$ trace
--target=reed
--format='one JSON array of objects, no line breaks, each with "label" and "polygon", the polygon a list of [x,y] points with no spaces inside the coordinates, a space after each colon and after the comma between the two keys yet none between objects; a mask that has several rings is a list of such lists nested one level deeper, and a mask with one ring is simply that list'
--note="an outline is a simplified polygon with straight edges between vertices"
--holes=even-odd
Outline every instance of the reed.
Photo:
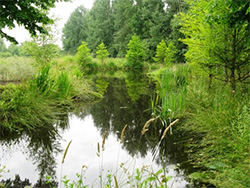
[{"label": "reed", "polygon": [[158,119],[156,118],[152,118],[150,119],[145,123],[141,132],[142,135],[144,135],[148,130],[149,125],[156,120]]},{"label": "reed", "polygon": [[180,120],[178,119],[176,119],[176,120],[169,124],[169,125],[164,131],[160,140],[160,142],[165,138],[166,134],[171,127]]},{"label": "reed", "polygon": [[125,131],[128,125],[126,124],[122,130],[120,138],[120,145],[122,142],[124,137]]},{"label": "reed", "polygon": [[102,142],[102,151],[106,150],[105,149],[105,144],[107,133],[107,131],[105,131]]},{"label": "reed", "polygon": [[64,153],[61,164],[64,164],[65,159],[69,148],[72,142],[72,139],[68,144],[64,152]]}]

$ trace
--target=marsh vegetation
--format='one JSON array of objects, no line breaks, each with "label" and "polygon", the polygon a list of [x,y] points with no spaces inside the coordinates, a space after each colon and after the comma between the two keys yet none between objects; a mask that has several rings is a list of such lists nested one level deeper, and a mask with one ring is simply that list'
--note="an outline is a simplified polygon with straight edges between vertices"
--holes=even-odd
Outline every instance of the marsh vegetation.
[{"label": "marsh vegetation", "polygon": [[[0,8],[2,26],[12,28],[14,22],[25,25],[32,35],[32,39],[16,46],[17,41],[0,28],[0,70],[0,141],[1,149],[0,176],[3,176],[0,187],[10,187],[32,185],[36,187],[170,187],[248,187],[250,183],[249,177],[250,119],[250,80],[249,1],[200,0],[196,1],[188,0],[135,0],[96,0],[90,11],[81,6],[72,13],[64,27],[62,40],[63,44],[62,51],[55,43],[53,20],[47,16],[47,12],[57,1],[42,1],[35,1],[1,1]],[[31,16],[29,11],[34,12],[33,19],[27,22],[27,15]],[[14,43],[6,47],[3,38]]]}]

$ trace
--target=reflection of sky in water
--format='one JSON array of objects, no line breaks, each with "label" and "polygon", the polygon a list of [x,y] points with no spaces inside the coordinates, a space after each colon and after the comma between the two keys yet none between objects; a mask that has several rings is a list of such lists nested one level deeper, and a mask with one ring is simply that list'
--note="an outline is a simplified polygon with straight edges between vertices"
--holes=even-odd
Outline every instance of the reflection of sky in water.
[{"label": "reflection of sky in water", "polygon": [[[98,178],[99,174],[102,157],[97,157],[97,143],[102,143],[102,138],[99,132],[95,126],[92,117],[89,115],[82,120],[72,116],[70,119],[70,128],[62,133],[60,133],[63,139],[61,145],[64,150],[71,139],[72,142],[69,148],[62,171],[62,176],[67,175],[68,179],[76,180],[76,173],[81,173],[81,168],[84,164],[89,167],[85,174],[86,179],[85,183],[92,185],[94,181],[99,182]],[[151,152],[143,159],[139,157],[135,159],[131,158],[125,150],[121,148],[118,138],[111,133],[105,141],[105,150],[102,155],[103,155],[103,181],[107,180],[104,175],[107,170],[112,170],[112,174],[118,169],[122,169],[118,167],[121,163],[125,163],[125,167],[131,170],[135,168],[140,168],[144,165],[153,165]],[[15,146],[17,150],[5,147],[1,148],[1,155],[0,164],[5,165],[10,169],[10,173],[4,174],[3,175],[2,179],[13,178],[15,174],[19,174],[22,180],[27,177],[34,184],[38,178],[38,172],[35,172],[36,164],[33,165],[31,161],[24,155],[25,152],[19,150],[24,143],[19,146]],[[168,175],[173,176],[172,180],[169,183],[169,187],[174,179],[173,187],[185,187],[187,183],[181,174],[176,174],[175,165],[170,164],[168,166]],[[61,168],[60,164],[63,156],[63,152],[56,157],[57,164],[59,164],[57,170],[57,177],[60,177]],[[118,183],[125,182],[125,176],[118,173],[117,175]],[[7,150],[11,150],[10,155],[5,155]],[[156,171],[159,167],[155,164],[153,166]],[[2,157],[3,153],[5,157]],[[96,185],[93,187],[97,187],[97,183]]]}]

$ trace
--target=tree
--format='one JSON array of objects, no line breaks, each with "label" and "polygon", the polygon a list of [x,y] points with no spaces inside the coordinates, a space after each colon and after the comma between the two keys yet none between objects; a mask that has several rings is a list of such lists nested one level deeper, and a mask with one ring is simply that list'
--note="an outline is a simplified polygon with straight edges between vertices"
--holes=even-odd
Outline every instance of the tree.
[{"label": "tree", "polygon": [[154,57],[155,62],[160,63],[164,63],[166,56],[166,52],[167,46],[164,40],[163,40],[157,45],[156,54],[155,59]]},{"label": "tree", "polygon": [[168,25],[167,32],[167,38],[173,42],[175,47],[176,47],[176,60],[181,63],[185,62],[185,57],[184,57],[187,50],[187,45],[182,42],[184,41],[180,40],[185,38],[185,36],[180,31],[181,28],[180,21],[181,20],[177,19],[178,15],[182,12],[184,12],[184,13],[188,11],[188,6],[185,1],[186,0],[165,0],[166,6],[167,6],[166,13],[167,27]]},{"label": "tree", "polygon": [[80,46],[82,41],[86,41],[88,36],[88,11],[83,6],[79,6],[81,7],[76,8],[72,14],[70,16],[68,20],[64,26],[63,30],[63,34],[62,39],[64,52],[65,51],[69,53],[74,54],[77,52],[77,48]]},{"label": "tree", "polygon": [[47,12],[48,12],[50,8],[55,7],[55,3],[61,1],[70,1],[68,0],[36,0],[22,1],[10,0],[12,1],[6,0],[1,0],[0,7],[0,36],[12,42],[17,43],[17,42],[14,37],[12,37],[5,33],[2,29],[7,27],[7,28],[11,29],[15,27],[15,22],[19,25],[24,25],[25,29],[29,31],[32,36],[36,36],[38,31],[39,32],[45,34],[47,33],[46,29],[42,25],[53,24],[53,19],[49,18]]},{"label": "tree", "polygon": [[145,47],[146,53],[145,59],[151,61],[152,61],[156,51],[157,44],[159,44],[159,42],[167,37],[167,33],[169,25],[168,22],[166,13],[164,9],[164,2],[161,0],[146,0],[142,1],[142,6],[137,8],[137,12],[139,19],[136,20],[141,20],[141,27],[139,26],[138,28],[142,28],[141,31],[135,33],[139,35],[143,42]]},{"label": "tree", "polygon": [[5,44],[3,38],[0,37],[0,57],[10,57],[11,55],[11,53],[7,51],[6,45]]},{"label": "tree", "polygon": [[47,65],[52,59],[53,58],[59,55],[60,51],[60,48],[56,45],[54,44],[56,40],[55,38],[55,34],[56,28],[52,28],[52,25],[47,25],[46,28],[46,30],[50,33],[46,34],[41,34],[35,37],[32,38],[34,39],[30,42],[27,42],[24,50],[26,54],[34,57],[38,66],[42,66],[43,67]]},{"label": "tree", "polygon": [[[232,8],[233,1],[231,0],[226,3],[222,0],[212,0],[208,1],[204,0],[199,0],[199,3],[188,0],[190,8],[189,12],[181,15],[182,25],[182,31],[186,37],[183,41],[188,45],[189,49],[186,56],[187,56],[188,61],[194,65],[199,67],[207,72],[210,76],[230,83],[231,89],[234,92],[236,88],[236,82],[242,82],[250,77],[250,46],[248,20],[237,19],[231,20],[231,12],[234,12],[234,8]],[[237,10],[241,10],[241,5],[239,2]],[[246,14],[250,14],[247,11]]]},{"label": "tree", "polygon": [[5,44],[3,38],[0,37],[0,52],[6,52],[7,49]]},{"label": "tree", "polygon": [[132,38],[128,44],[128,50],[126,56],[127,62],[128,60],[128,65],[133,68],[142,68],[143,64],[144,57],[145,55],[142,43],[140,39],[137,35],[133,35]]},{"label": "tree", "polygon": [[175,60],[175,55],[177,51],[175,46],[174,46],[173,42],[169,42],[168,46],[163,39],[157,46],[156,54],[155,59],[154,57],[155,62],[161,63],[165,63],[167,66],[171,66],[171,65]]},{"label": "tree", "polygon": [[12,56],[19,56],[20,55],[19,51],[20,47],[12,43],[11,45],[10,43],[10,45],[7,50],[9,51],[7,52],[10,52]]},{"label": "tree", "polygon": [[123,57],[126,55],[127,45],[129,42],[132,36],[133,31],[135,27],[133,25],[131,19],[134,15],[135,13],[135,9],[133,5],[134,1],[132,0],[115,0],[113,1],[114,21],[114,47],[117,53],[118,58],[119,57]]},{"label": "tree", "polygon": [[89,46],[93,53],[95,53],[98,45],[102,42],[106,43],[107,48],[112,56],[114,56],[113,41],[113,33],[114,27],[112,9],[111,4],[111,0],[96,0],[92,8],[89,13],[88,26],[88,35],[87,42]]},{"label": "tree", "polygon": [[109,54],[107,49],[104,43],[102,41],[102,43],[98,45],[96,53],[97,58],[101,60],[102,64],[105,58],[106,59],[107,58]]},{"label": "tree", "polygon": [[167,66],[171,66],[172,64],[175,60],[175,56],[176,52],[177,52],[176,47],[175,47],[173,42],[170,42],[167,47],[165,53],[165,58],[164,60]]},{"label": "tree", "polygon": [[82,68],[84,68],[85,65],[91,61],[90,49],[88,47],[86,42],[82,41],[82,44],[78,47],[76,56],[77,60],[81,67]]}]

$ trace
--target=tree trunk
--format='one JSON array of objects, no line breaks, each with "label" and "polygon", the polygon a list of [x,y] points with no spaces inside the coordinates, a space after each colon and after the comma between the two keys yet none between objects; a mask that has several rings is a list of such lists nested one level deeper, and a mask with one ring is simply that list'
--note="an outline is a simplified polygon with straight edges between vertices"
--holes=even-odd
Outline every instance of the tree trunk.
[{"label": "tree trunk", "polygon": [[235,69],[233,68],[229,70],[231,71],[230,78],[231,92],[233,92],[234,94],[236,87],[235,74]]}]

